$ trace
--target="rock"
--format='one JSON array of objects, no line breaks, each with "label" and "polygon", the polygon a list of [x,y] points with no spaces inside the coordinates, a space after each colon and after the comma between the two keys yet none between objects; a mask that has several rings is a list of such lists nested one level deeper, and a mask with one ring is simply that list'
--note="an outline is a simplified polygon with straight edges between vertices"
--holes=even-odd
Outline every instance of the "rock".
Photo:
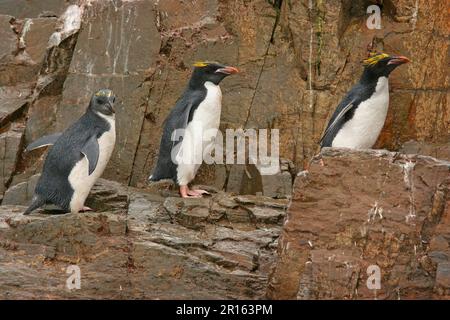
[{"label": "rock", "polygon": [[[81,298],[164,299],[210,299],[214,298],[251,299],[264,299],[269,272],[274,266],[277,239],[281,229],[281,221],[274,218],[276,210],[279,217],[284,213],[283,209],[260,207],[255,199],[248,208],[234,201],[232,195],[221,192],[203,199],[162,198],[158,192],[151,193],[103,179],[99,179],[88,199],[96,212],[51,215],[49,211],[39,210],[28,216],[22,216],[25,206],[0,205],[0,298],[13,299],[40,296],[51,298]],[[81,290],[67,290],[66,285],[68,265],[79,266],[81,273]],[[246,220],[233,219],[241,212],[245,212]],[[251,221],[249,212],[254,212],[257,222]],[[42,281],[40,277],[48,277],[48,282]],[[215,215],[219,211],[225,215]]]},{"label": "rock", "polygon": [[48,44],[47,45],[48,40],[54,31],[57,19],[55,18],[38,18],[26,20],[26,24],[22,33],[22,45],[26,53],[33,63],[38,64],[38,65],[42,63],[46,52]]},{"label": "rock", "polygon": [[0,127],[7,125],[10,121],[15,120],[25,106],[31,93],[30,88],[26,85],[19,85],[14,87],[8,86],[0,87],[0,103],[2,107],[0,111]]},{"label": "rock", "polygon": [[8,61],[17,49],[17,37],[12,28],[11,23],[13,17],[6,15],[0,15],[0,39],[2,42],[2,46],[0,49],[0,62],[3,64]]},{"label": "rock", "polygon": [[229,192],[239,194],[241,193],[242,185],[242,181],[245,174],[245,169],[246,171],[245,165],[235,165],[231,166],[230,171],[228,175],[228,179],[226,187],[226,191]]},{"label": "rock", "polygon": [[268,197],[281,198],[288,197],[291,195],[292,187],[292,175],[288,172],[281,172],[274,175],[262,175],[263,195]]},{"label": "rock", "polygon": [[448,295],[450,291],[450,262],[446,262],[448,263],[439,263],[437,267],[436,274],[436,287],[437,285],[439,291],[441,291],[441,294],[446,294]]},{"label": "rock", "polygon": [[13,124],[10,130],[0,134],[0,157],[1,161],[0,186],[0,195],[3,194],[11,179],[14,172],[16,168],[16,164],[19,153],[19,150],[21,146],[22,138],[24,129],[23,125],[17,124]]},{"label": "rock", "polygon": [[32,176],[29,180],[16,184],[10,187],[5,193],[2,201],[2,205],[17,205],[28,206],[31,202],[34,192],[37,183],[40,176],[40,174],[35,174],[37,175]]},{"label": "rock", "polygon": [[[357,151],[324,148],[322,152],[323,166],[313,161],[308,171],[298,176],[295,181],[292,202],[289,207],[278,249],[279,256],[268,290],[268,297],[276,299],[374,299],[390,299],[445,298],[447,293],[433,291],[439,280],[445,285],[445,266],[439,274],[432,262],[440,252],[449,255],[447,222],[449,215],[449,163],[429,157],[414,155],[406,155],[379,150]],[[377,265],[381,270],[381,289],[374,291],[366,288],[367,268],[371,265]],[[436,242],[445,240],[446,244]]]},{"label": "rock", "polygon": [[55,32],[52,33],[48,40],[47,48],[58,47],[63,41],[73,35],[78,33],[81,27],[81,22],[84,8],[77,5],[69,5],[58,20],[58,26]]},{"label": "rock", "polygon": [[36,78],[42,66],[47,49],[47,44],[48,40],[55,28],[56,18],[38,18],[18,20],[10,16],[0,16],[0,31],[0,39],[6,42],[4,48],[0,54],[0,64],[2,67],[2,74],[0,77],[0,86],[16,87],[26,86],[30,88],[34,88]]},{"label": "rock", "polygon": [[275,208],[286,209],[289,203],[289,200],[285,199],[274,199],[267,197],[262,196],[244,195],[240,195],[242,196],[237,196],[233,199],[239,203],[244,205],[248,205],[252,204],[260,206],[270,207]]},{"label": "rock", "polygon": [[188,227],[193,228],[197,228],[201,227],[204,222],[206,222],[209,215],[209,209],[211,205],[210,200],[206,198],[189,198],[185,199],[181,198],[174,198],[168,197],[164,202],[164,207],[168,212],[170,216],[182,225]]},{"label": "rock", "polygon": [[58,16],[64,12],[67,6],[68,6],[72,3],[76,2],[76,0],[63,1],[57,0],[42,0],[38,1],[18,0],[3,0],[0,4],[0,12],[16,17],[17,19],[32,18],[36,18],[40,16]]},{"label": "rock", "polygon": [[125,212],[127,208],[129,199],[129,190],[124,186],[117,182],[103,179],[99,178],[96,182],[93,187],[86,201],[86,205],[96,209],[94,211],[104,212],[102,211],[117,212]]},{"label": "rock", "polygon": [[288,167],[285,166],[283,171],[278,170],[278,172],[271,174],[262,174],[260,166],[252,165],[232,165],[230,171],[228,178],[226,189],[227,192],[232,192],[238,194],[254,195],[261,194],[265,196],[276,198],[285,198],[291,196],[292,184],[292,179],[291,174],[288,170]]},{"label": "rock", "polygon": [[424,142],[419,142],[411,140],[404,143],[400,148],[399,152],[407,154],[419,154],[433,157],[439,159],[450,160],[450,143],[432,144]]},{"label": "rock", "polygon": [[256,207],[252,208],[249,208],[250,211],[254,218],[256,222],[269,223],[276,223],[280,222],[285,215],[284,211],[269,208],[265,208]]}]

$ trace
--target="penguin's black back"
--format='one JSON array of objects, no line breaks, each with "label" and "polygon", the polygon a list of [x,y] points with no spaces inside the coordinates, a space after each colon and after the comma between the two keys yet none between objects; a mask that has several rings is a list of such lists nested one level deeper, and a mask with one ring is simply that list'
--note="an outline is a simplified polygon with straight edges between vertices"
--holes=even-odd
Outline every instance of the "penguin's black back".
[{"label": "penguin's black back", "polygon": [[150,180],[153,181],[157,181],[163,179],[171,179],[176,182],[177,180],[177,165],[171,160],[171,151],[181,140],[175,143],[171,139],[173,132],[177,129],[185,129],[187,125],[192,119],[194,112],[205,98],[207,94],[207,89],[202,85],[193,89],[188,86],[188,87],[185,91],[169,114],[164,123],[163,133],[160,144],[159,155],[156,166],[152,172]]},{"label": "penguin's black back", "polygon": [[69,175],[76,163],[84,157],[81,150],[89,138],[94,135],[98,138],[106,131],[110,130],[110,126],[108,122],[90,110],[88,110],[82,117],[62,133],[60,137],[50,149],[46,158],[41,176],[35,190],[35,194],[46,202],[49,202],[59,206],[63,209],[69,211],[70,202],[74,191],[71,186],[68,180]]},{"label": "penguin's black back", "polygon": [[339,114],[349,103],[353,103],[353,107],[340,119],[338,121],[332,130],[329,131],[323,138],[321,143],[321,147],[331,147],[334,139],[339,131],[344,125],[348,121],[352,119],[356,109],[360,103],[370,98],[375,91],[377,83],[377,79],[373,80],[375,81],[361,82],[352,87],[352,88],[343,99],[339,104],[333,114],[328,124],[326,130],[332,124]]}]

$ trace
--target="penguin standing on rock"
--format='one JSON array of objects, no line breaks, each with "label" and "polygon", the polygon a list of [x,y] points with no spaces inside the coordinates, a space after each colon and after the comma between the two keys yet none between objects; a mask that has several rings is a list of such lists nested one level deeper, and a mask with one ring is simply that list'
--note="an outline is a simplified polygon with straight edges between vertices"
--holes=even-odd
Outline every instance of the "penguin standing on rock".
[{"label": "penguin standing on rock", "polygon": [[219,83],[227,76],[237,73],[238,69],[215,62],[196,62],[194,66],[193,73],[187,87],[166,119],[164,125],[157,164],[149,178],[150,181],[158,181],[164,179],[171,179],[179,185],[180,194],[183,198],[192,197],[200,197],[208,192],[204,190],[192,190],[187,186],[194,178],[202,162],[204,155],[212,150],[213,144],[210,139],[205,139],[205,134],[218,130],[220,122],[222,95]]},{"label": "penguin standing on rock", "polygon": [[36,209],[47,203],[53,203],[65,211],[74,213],[93,210],[83,205],[93,185],[103,172],[109,160],[114,148],[116,138],[115,125],[115,112],[114,107],[115,97],[111,90],[103,89],[94,94],[84,115],[64,132],[43,137],[32,143],[27,147],[27,151],[49,145],[53,145],[50,149],[44,164],[43,170],[36,187],[32,202],[24,214],[29,214]]},{"label": "penguin standing on rock", "polygon": [[363,61],[365,67],[359,83],[352,88],[337,107],[329,122],[326,130],[320,142],[321,147],[338,147],[358,149],[365,149],[372,148],[376,141],[383,127],[386,118],[389,102],[389,91],[388,78],[390,73],[398,66],[411,61],[403,56],[390,55],[383,53],[379,54],[372,54],[371,57]]}]

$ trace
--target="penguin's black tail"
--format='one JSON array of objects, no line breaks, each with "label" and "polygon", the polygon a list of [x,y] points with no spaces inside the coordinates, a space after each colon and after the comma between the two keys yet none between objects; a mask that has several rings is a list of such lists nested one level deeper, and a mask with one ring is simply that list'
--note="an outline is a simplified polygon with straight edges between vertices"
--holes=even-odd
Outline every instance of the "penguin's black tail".
[{"label": "penguin's black tail", "polygon": [[33,211],[45,204],[45,200],[40,196],[37,194],[35,194],[32,199],[32,201],[30,205],[23,214],[26,215],[30,214]]}]

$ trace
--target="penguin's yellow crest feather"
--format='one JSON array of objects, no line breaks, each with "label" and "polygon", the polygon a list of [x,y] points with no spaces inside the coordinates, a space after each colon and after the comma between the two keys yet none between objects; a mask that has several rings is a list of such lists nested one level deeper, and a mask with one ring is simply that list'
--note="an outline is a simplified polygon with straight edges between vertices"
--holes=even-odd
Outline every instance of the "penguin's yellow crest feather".
[{"label": "penguin's yellow crest feather", "polygon": [[112,91],[111,90],[107,90],[103,89],[104,90],[100,90],[94,94],[96,95],[94,96],[103,96],[110,97],[112,95]]},{"label": "penguin's yellow crest feather", "polygon": [[363,60],[363,64],[366,66],[372,66],[379,62],[382,59],[390,57],[390,55],[385,53],[371,53],[369,58]]},{"label": "penguin's yellow crest feather", "polygon": [[194,63],[193,66],[196,67],[204,67],[208,65],[208,63],[203,61],[198,61]]}]

